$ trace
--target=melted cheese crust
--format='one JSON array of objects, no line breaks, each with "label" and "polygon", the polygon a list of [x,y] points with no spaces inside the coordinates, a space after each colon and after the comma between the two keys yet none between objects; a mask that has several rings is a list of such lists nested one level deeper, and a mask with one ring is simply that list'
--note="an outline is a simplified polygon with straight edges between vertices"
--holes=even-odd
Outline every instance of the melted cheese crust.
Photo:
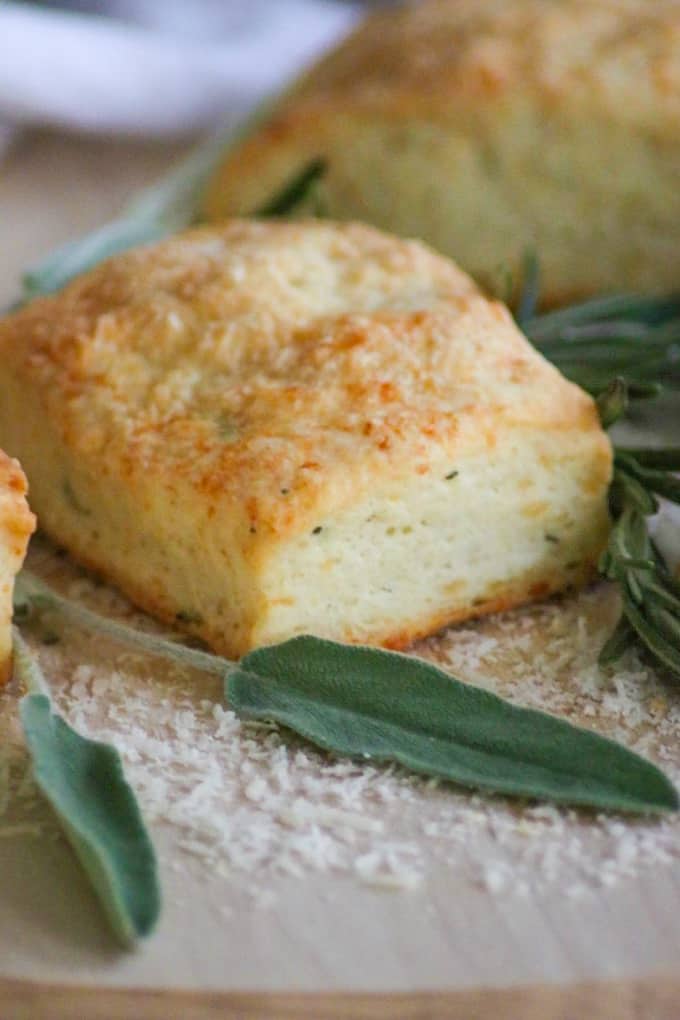
[{"label": "melted cheese crust", "polygon": [[25,477],[17,461],[10,459],[0,449],[0,683],[6,681],[10,673],[12,640],[11,629],[14,580],[22,565],[30,536],[35,528],[35,518],[28,508],[26,499],[27,485]]},{"label": "melted cheese crust", "polygon": [[314,198],[332,217],[361,219],[401,235],[421,237],[452,257],[488,287],[502,287],[508,268],[514,272],[528,246],[541,255],[543,298],[551,304],[614,289],[674,290],[680,271],[680,8],[674,0],[427,0],[371,15],[352,36],[307,73],[264,123],[228,153],[207,189],[204,208],[208,219],[252,213],[312,157],[325,156],[329,169]]},{"label": "melted cheese crust", "polygon": [[[42,526],[77,557],[110,577],[142,606],[193,631],[230,655],[304,629],[342,639],[401,644],[452,619],[532,598],[588,577],[607,531],[606,494],[612,456],[591,399],[543,360],[520,334],[504,306],[485,300],[466,275],[419,243],[402,241],[357,224],[238,222],[198,230],[116,257],[72,283],[60,295],[39,299],[0,323],[0,440],[23,459]],[[518,557],[507,547],[514,527],[523,534]],[[561,529],[559,555],[544,532]],[[429,565],[419,560],[427,542],[432,548]],[[476,533],[475,514],[485,523]]]}]

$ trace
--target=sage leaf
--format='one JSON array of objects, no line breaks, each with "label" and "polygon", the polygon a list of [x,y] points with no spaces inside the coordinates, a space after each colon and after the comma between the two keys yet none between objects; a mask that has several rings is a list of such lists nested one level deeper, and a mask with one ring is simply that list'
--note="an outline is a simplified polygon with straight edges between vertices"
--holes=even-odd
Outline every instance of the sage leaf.
[{"label": "sage leaf", "polygon": [[43,674],[20,635],[14,631],[15,675],[30,691],[20,702],[20,715],[36,783],[58,817],[64,832],[86,872],[116,936],[125,946],[152,932],[160,915],[161,899],[155,854],[134,795],[124,776],[120,756],[113,746],[82,737],[54,711]]},{"label": "sage leaf", "polygon": [[496,695],[460,681],[420,659],[372,648],[347,646],[307,635],[249,653],[225,680],[225,693],[231,708],[245,718],[274,720],[328,751],[359,758],[397,762],[417,772],[443,778],[468,787],[510,795],[627,812],[651,812],[678,809],[678,793],[659,769],[615,742],[541,712],[513,706]]},{"label": "sage leaf", "polygon": [[[273,718],[326,749],[342,754],[372,755],[381,760],[395,760],[415,770],[448,778],[480,789],[632,811],[661,810],[677,807],[677,794],[659,770],[613,742],[536,711],[514,708],[494,695],[465,684],[419,660],[384,651],[346,646],[306,636],[248,654],[239,664],[188,648],[109,620],[66,600],[24,569],[17,585],[15,610],[31,607],[57,610],[78,623],[177,662],[219,673],[224,679],[226,695],[233,709],[246,717]],[[607,647],[607,662],[625,650],[630,634],[621,632]]]}]

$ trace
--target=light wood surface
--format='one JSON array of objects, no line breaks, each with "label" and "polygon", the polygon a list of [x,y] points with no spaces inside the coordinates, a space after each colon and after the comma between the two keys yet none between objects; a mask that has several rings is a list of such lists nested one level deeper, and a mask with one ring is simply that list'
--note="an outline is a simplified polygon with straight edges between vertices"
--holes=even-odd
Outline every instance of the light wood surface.
[{"label": "light wood surface", "polygon": [[354,1017],[366,1020],[484,1020],[488,1017],[497,1020],[678,1020],[678,984],[658,976],[646,981],[574,985],[570,987],[548,986],[401,995],[258,994],[254,993],[194,993],[129,990],[116,992],[37,985],[10,981],[0,985],[0,1015],[6,1020],[70,1020],[75,1017],[96,1020],[215,1020],[343,1020]]},{"label": "light wood surface", "polygon": [[[450,1017],[555,1020],[665,1020],[680,1016],[680,856],[660,868],[648,867],[582,901],[567,898],[556,881],[549,891],[531,888],[524,896],[495,895],[486,887],[473,884],[443,861],[432,867],[423,886],[396,894],[362,886],[347,876],[310,875],[279,880],[274,908],[259,911],[236,878],[202,874],[175,859],[172,839],[162,829],[156,833],[166,893],[166,906],[159,932],[135,953],[119,953],[102,924],[99,911],[66,844],[57,839],[0,839],[0,1016],[2,1020],[135,1017],[191,1020],[216,1016],[260,1019],[310,1016],[317,1020]],[[37,133],[20,140],[0,167],[0,306],[15,297],[20,270],[47,250],[114,215],[132,190],[151,181],[181,154],[181,147],[72,139]],[[88,644],[88,662],[104,661],[117,650]],[[466,850],[471,858],[483,857],[488,840],[483,836]],[[214,696],[207,682],[195,698]]]}]

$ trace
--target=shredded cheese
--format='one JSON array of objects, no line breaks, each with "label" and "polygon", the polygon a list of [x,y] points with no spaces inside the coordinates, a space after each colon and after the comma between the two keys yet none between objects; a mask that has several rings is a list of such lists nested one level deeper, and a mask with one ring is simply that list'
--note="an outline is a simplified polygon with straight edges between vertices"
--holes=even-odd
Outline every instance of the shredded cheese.
[{"label": "shredded cheese", "polygon": [[[368,885],[407,891],[421,886],[436,869],[446,868],[460,880],[480,886],[494,896],[539,893],[557,886],[570,899],[578,899],[651,870],[680,864],[680,821],[673,818],[637,818],[580,812],[543,804],[522,805],[459,790],[448,784],[412,776],[398,768],[328,757],[271,724],[241,722],[224,703],[218,681],[127,652],[94,637],[68,632],[58,645],[39,648],[45,670],[52,679],[56,702],[79,731],[116,744],[152,829],[163,830],[172,841],[171,868],[198,868],[249,889],[256,907],[268,908],[276,904],[276,881],[289,875],[303,883],[310,872],[341,874]],[[675,782],[680,783],[680,693],[631,652],[615,672],[600,672],[596,655],[618,611],[613,590],[603,586],[586,593],[446,632],[416,648],[417,652],[464,679],[488,687],[517,702],[550,711],[609,735],[659,762]],[[6,837],[32,834],[37,823],[49,834],[54,823],[39,813],[36,792],[28,774],[10,691],[0,712],[0,821]],[[88,589],[80,584],[79,593],[103,610],[130,613],[107,589]]]}]

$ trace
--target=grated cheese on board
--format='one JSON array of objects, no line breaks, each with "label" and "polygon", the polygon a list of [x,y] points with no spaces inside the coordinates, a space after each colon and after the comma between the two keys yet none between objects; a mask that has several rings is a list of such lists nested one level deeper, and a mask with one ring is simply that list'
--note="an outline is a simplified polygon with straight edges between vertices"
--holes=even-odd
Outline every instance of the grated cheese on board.
[{"label": "grated cheese on board", "polygon": [[[37,646],[58,704],[79,731],[116,744],[150,825],[171,837],[172,852],[164,867],[199,870],[250,890],[255,907],[270,908],[276,901],[276,879],[290,876],[302,882],[310,872],[333,872],[379,888],[408,891],[421,887],[434,867],[450,868],[457,878],[485,888],[493,895],[524,895],[557,887],[572,900],[627,881],[647,870],[680,865],[680,821],[670,818],[636,819],[479,796],[442,782],[415,777],[398,768],[331,758],[271,724],[241,722],[222,701],[220,682],[69,629],[57,645]],[[680,693],[631,652],[614,672],[597,669],[597,653],[617,614],[616,596],[610,587],[600,586],[588,592],[450,630],[419,645],[414,651],[460,677],[493,690],[518,703],[546,710],[609,735],[659,762],[675,782],[680,784]],[[39,833],[45,838],[60,838],[54,824],[44,812],[27,770],[11,692],[3,694],[0,715],[0,838]],[[95,607],[151,627],[109,590],[76,578],[70,589]]]}]

